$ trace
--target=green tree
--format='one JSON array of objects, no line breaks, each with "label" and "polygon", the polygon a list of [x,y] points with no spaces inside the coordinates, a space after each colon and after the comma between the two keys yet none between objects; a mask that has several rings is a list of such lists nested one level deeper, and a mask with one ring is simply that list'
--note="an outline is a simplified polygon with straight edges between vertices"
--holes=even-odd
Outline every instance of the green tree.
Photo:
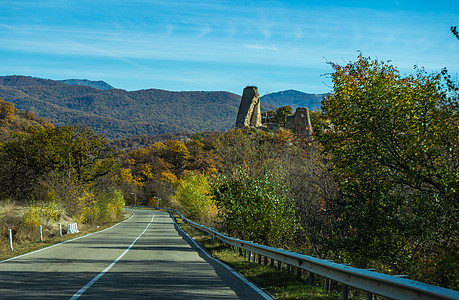
[{"label": "green tree", "polygon": [[175,193],[172,198],[172,200],[178,202],[183,209],[186,216],[195,220],[209,222],[216,210],[215,204],[211,197],[210,192],[211,187],[207,176],[199,173],[189,172],[179,182]]},{"label": "green tree", "polygon": [[82,183],[88,183],[109,173],[115,165],[115,159],[117,155],[108,145],[105,139],[95,134],[91,130],[83,128],[66,126],[54,128],[45,128],[31,126],[27,134],[15,134],[6,142],[0,146],[0,159],[3,167],[0,171],[0,194],[22,198],[28,197],[34,186],[42,176],[52,171],[64,177],[74,179]]},{"label": "green tree", "polygon": [[263,113],[262,114],[262,122],[263,124],[267,124],[274,123],[275,112],[274,110],[270,110]]},{"label": "green tree", "polygon": [[276,111],[274,115],[274,123],[276,123],[280,126],[282,127],[286,125],[287,121],[287,116],[291,115],[293,114],[292,107],[290,106],[280,106]]},{"label": "green tree", "polygon": [[273,246],[286,246],[293,238],[297,225],[297,221],[295,215],[294,203],[288,199],[288,191],[283,187],[275,182],[272,175],[267,172],[263,178],[259,179],[251,177],[245,170],[239,167],[231,178],[223,177],[216,181],[212,186],[212,197],[216,202],[222,222],[223,229],[233,236],[263,244]]},{"label": "green tree", "polygon": [[[387,264],[393,271],[408,270],[444,285],[451,284],[454,266],[448,259],[457,254],[459,161],[458,157],[459,131],[457,99],[449,97],[442,86],[440,74],[427,74],[421,69],[417,69],[415,75],[401,76],[395,67],[383,62],[372,60],[359,55],[358,60],[345,66],[333,64],[334,72],[332,78],[334,85],[333,92],[322,101],[322,109],[335,128],[318,135],[324,151],[332,159],[334,176],[340,187],[340,197],[328,201],[328,209],[334,214],[337,228],[341,229],[341,245],[356,264],[365,264],[370,259],[377,259]],[[425,275],[428,268],[432,273]]]}]

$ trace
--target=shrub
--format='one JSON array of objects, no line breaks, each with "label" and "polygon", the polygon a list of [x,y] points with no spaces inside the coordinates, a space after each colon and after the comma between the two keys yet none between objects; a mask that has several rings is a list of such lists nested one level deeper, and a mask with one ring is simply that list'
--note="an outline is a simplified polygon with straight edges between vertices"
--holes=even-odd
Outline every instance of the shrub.
[{"label": "shrub", "polygon": [[181,206],[186,216],[192,219],[199,221],[214,222],[216,215],[216,206],[210,195],[211,186],[206,175],[198,173],[188,173],[180,180],[176,191],[172,198],[172,201],[178,202]]},{"label": "shrub", "polygon": [[21,222],[26,228],[31,229],[38,227],[42,224],[42,220],[41,213],[39,208],[33,204],[28,207],[25,210],[23,218]]},{"label": "shrub", "polygon": [[224,230],[233,236],[263,244],[273,246],[285,246],[292,239],[297,227],[297,221],[295,215],[294,203],[288,199],[288,191],[280,184],[276,183],[271,173],[266,172],[262,178],[252,178],[244,169],[238,168],[231,178],[223,177],[219,178],[212,186],[212,197],[216,202],[219,209],[219,213],[222,220],[221,224]]}]

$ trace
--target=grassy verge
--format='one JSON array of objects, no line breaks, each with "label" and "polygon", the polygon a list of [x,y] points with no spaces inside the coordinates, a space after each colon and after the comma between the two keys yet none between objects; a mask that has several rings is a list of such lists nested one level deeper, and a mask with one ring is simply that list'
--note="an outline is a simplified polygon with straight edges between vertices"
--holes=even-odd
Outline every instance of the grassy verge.
[{"label": "grassy verge", "polygon": [[[79,226],[79,232],[74,234],[64,234],[64,227],[62,237],[58,236],[44,237],[44,241],[42,242],[39,241],[39,236],[37,233],[37,240],[30,242],[15,243],[13,239],[13,251],[9,251],[9,246],[4,245],[0,249],[0,261],[34,251],[71,239],[102,230],[112,226],[119,222],[107,222],[107,223],[92,226],[88,225]],[[128,218],[131,214],[124,214],[123,219]]]},{"label": "grassy verge", "polygon": [[[212,239],[207,235],[182,222],[178,217],[177,221],[183,230],[210,252],[214,257],[225,263],[237,271],[246,278],[250,280],[272,295],[275,299],[341,299],[341,293],[337,292],[325,292],[320,285],[320,282],[313,286],[309,285],[306,276],[299,277],[295,274],[286,272],[286,270],[279,271],[279,269],[254,262],[250,262],[242,256],[240,256],[229,248]],[[362,299],[356,295],[349,298],[352,299]],[[339,289],[339,286],[334,287]]]}]

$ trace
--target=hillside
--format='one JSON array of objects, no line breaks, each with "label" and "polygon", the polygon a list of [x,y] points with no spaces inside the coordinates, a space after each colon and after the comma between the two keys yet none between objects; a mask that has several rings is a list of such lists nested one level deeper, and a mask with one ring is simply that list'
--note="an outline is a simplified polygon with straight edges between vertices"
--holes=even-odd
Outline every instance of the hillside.
[{"label": "hillside", "polygon": [[[240,96],[232,93],[220,91],[210,92],[174,92],[156,89],[141,90],[129,92],[121,89],[102,90],[87,86],[65,84],[58,81],[22,76],[2,76],[0,80],[0,97],[15,104],[16,108],[33,112],[40,117],[48,118],[56,125],[68,125],[79,124],[91,128],[98,134],[102,134],[111,139],[122,138],[138,135],[146,135],[181,132],[221,131],[234,127],[235,120],[240,102]],[[275,108],[270,105],[262,104],[263,111]]]},{"label": "hillside", "polygon": [[310,94],[294,90],[285,90],[287,91],[282,91],[265,95],[260,98],[262,102],[267,103],[273,105],[277,107],[290,105],[294,110],[298,107],[306,107],[311,110],[320,109],[320,103],[323,97],[328,94]]},{"label": "hillside", "polygon": [[102,90],[107,90],[114,89],[114,87],[107,83],[103,81],[92,81],[85,79],[67,79],[63,80],[58,81],[69,85],[76,85],[87,86]]},{"label": "hillside", "polygon": [[36,114],[30,111],[22,112],[15,108],[14,104],[10,102],[5,101],[0,97],[0,141],[8,137],[12,133],[21,133],[25,132],[29,126],[50,127],[54,127],[54,125],[49,122],[49,120],[42,118],[37,118]]}]

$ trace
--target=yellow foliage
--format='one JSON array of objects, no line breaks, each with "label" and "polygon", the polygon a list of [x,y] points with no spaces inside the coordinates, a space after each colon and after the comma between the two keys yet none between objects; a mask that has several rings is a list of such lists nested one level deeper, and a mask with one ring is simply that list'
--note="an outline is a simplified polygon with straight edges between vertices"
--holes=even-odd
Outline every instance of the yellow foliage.
[{"label": "yellow foliage", "polygon": [[187,159],[191,157],[188,149],[183,141],[173,141],[170,146],[170,150],[176,153],[181,155],[183,158]]},{"label": "yellow foliage", "polygon": [[134,175],[133,177],[131,169],[127,168],[122,168],[118,171],[121,173],[119,173],[121,180],[122,181],[128,183],[134,184],[138,186],[142,186],[142,182],[140,182],[139,178],[134,178]]},{"label": "yellow foliage", "polygon": [[23,220],[20,222],[28,228],[34,228],[39,226],[42,224],[39,210],[36,206],[32,205],[28,207],[24,213]]},{"label": "yellow foliage", "polygon": [[21,223],[28,228],[33,228],[37,227],[41,225],[45,222],[45,223],[51,221],[53,222],[58,220],[60,216],[61,212],[58,206],[54,201],[50,203],[46,204],[43,203],[39,206],[32,204],[25,209],[24,215]]},{"label": "yellow foliage", "polygon": [[142,164],[139,166],[139,170],[138,175],[142,177],[146,180],[147,179],[152,179],[154,178],[154,174],[152,171],[152,166],[147,164]]},{"label": "yellow foliage", "polygon": [[161,173],[161,181],[169,183],[174,184],[177,182],[177,177],[172,173],[168,171],[165,171]]},{"label": "yellow foliage", "polygon": [[77,200],[75,204],[81,209],[77,210],[78,212],[76,216],[76,220],[74,220],[78,223],[82,223],[86,221],[89,216],[93,214],[91,210],[91,205],[95,202],[94,198],[94,194],[90,191],[84,190],[84,191],[81,196],[77,197]]},{"label": "yellow foliage", "polygon": [[13,122],[15,117],[14,112],[15,111],[13,103],[2,101],[4,102],[0,102],[0,125],[4,126],[8,126],[9,125]]},{"label": "yellow foliage", "polygon": [[215,204],[210,195],[210,189],[211,189],[209,181],[206,175],[191,172],[186,174],[182,180],[180,180],[176,191],[171,200],[174,202],[179,203],[184,210],[186,215],[190,218],[200,221],[208,220],[214,218],[207,214],[214,215],[215,209]]},{"label": "yellow foliage", "polygon": [[156,142],[148,148],[147,148],[150,153],[152,152],[157,154],[162,152],[166,150],[167,149],[166,145],[161,142]]}]

